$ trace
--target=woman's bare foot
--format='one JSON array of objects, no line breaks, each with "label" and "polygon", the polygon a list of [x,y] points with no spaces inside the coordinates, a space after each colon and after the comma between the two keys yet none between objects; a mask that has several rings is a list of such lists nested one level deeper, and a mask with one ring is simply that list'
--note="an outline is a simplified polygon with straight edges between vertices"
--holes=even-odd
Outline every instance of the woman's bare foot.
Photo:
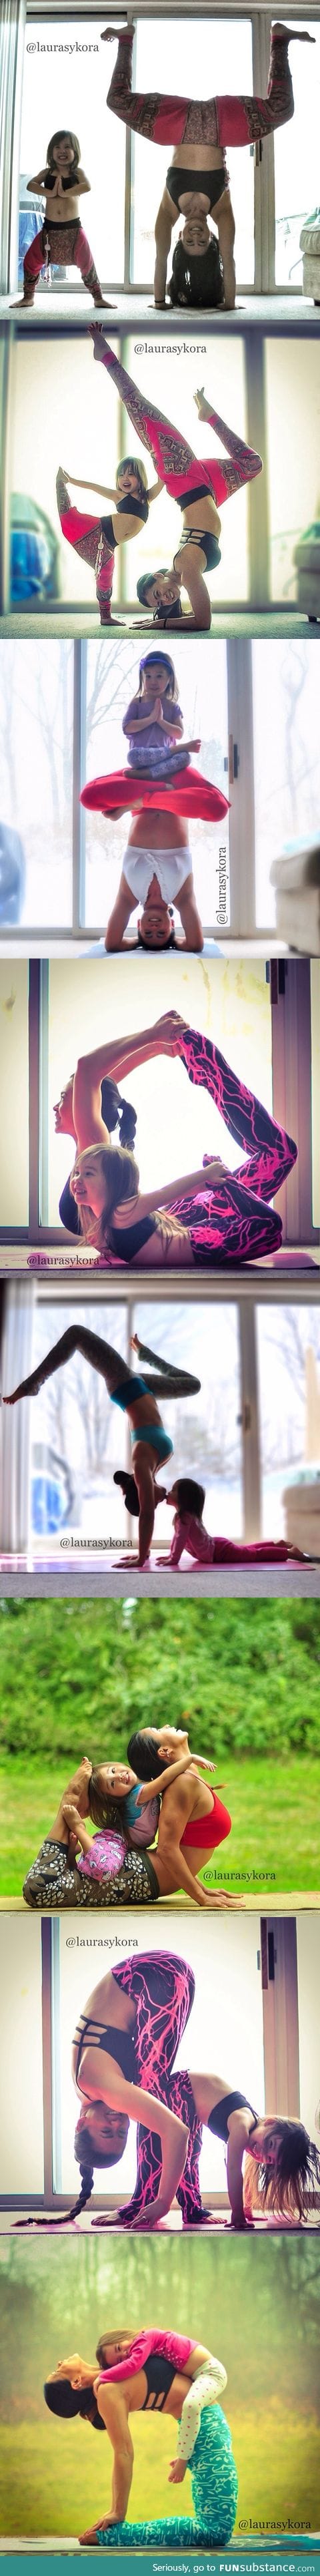
[{"label": "woman's bare foot", "polygon": [[[120,33],[128,31],[128,21],[125,19],[122,26],[117,22],[114,26],[108,25],[105,30],[101,32],[101,41],[109,42],[117,40]],[[130,21],[130,33],[135,34],[135,25]]]},{"label": "woman's bare foot", "polygon": [[40,1389],[43,1380],[34,1373],[17,1387],[10,1396],[3,1396],[2,1400],[4,1404],[12,1406],[21,1399],[30,1395],[37,1395]]},{"label": "woman's bare foot", "polygon": [[292,40],[306,42],[315,43],[315,37],[311,36],[307,31],[303,31],[290,28],[282,22],[275,22],[272,27],[272,38],[285,40],[287,44]]},{"label": "woman's bare foot", "polygon": [[102,289],[99,294],[96,290],[93,297],[94,307],[97,310],[104,309],[108,311],[112,311],[117,309],[115,305],[111,303],[103,296]]}]

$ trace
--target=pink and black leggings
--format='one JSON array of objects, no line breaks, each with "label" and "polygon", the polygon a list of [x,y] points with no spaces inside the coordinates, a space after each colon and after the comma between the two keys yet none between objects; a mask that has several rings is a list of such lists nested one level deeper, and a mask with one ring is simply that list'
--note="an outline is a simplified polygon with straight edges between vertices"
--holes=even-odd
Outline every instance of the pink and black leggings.
[{"label": "pink and black leggings", "polygon": [[[190,2132],[186,2163],[177,2196],[185,2224],[201,2220],[202,2210],[199,2182],[199,2157],[202,2140],[202,2130],[197,2118],[189,2075],[182,2070],[173,2075],[174,2058],[188,2021],[194,1998],[195,1986],[192,1971],[179,1956],[159,1952],[153,1956],[149,1953],[133,1956],[113,1970],[114,1979],[135,2003],[136,2013],[134,2040],[136,2063],[136,2080],[169,2108],[188,2123]],[[131,2201],[119,2214],[119,2226],[129,2227],[134,2217],[156,2197],[161,2182],[162,2156],[160,2140],[157,2135],[155,2114],[155,2131],[151,2134],[139,2124],[137,2134],[137,2181]]]},{"label": "pink and black leggings", "polygon": [[165,93],[132,93],[131,82],[133,31],[129,26],[119,33],[117,58],[107,98],[107,106],[133,130],[161,145],[168,144],[172,149],[183,143],[226,147],[251,145],[267,136],[291,118],[294,112],[294,99],[288,60],[288,38],[284,30],[280,38],[271,33],[269,77],[266,98],[230,95],[212,97],[203,102]]},{"label": "pink and black leggings", "polygon": [[31,243],[26,253],[23,264],[24,286],[27,291],[29,301],[33,303],[35,286],[43,267],[48,259],[54,266],[76,266],[80,271],[84,283],[93,296],[98,290],[98,299],[101,300],[101,288],[91,250],[80,221],[76,219],[65,225],[56,225],[45,218],[43,226]]},{"label": "pink and black leggings", "polygon": [[224,1267],[226,1263],[250,1260],[274,1252],[282,1241],[282,1221],[268,1204],[288,1176],[297,1158],[297,1147],[257,1098],[239,1079],[223,1057],[219,1049],[199,1033],[187,1028],[174,1044],[192,1083],[202,1085],[218,1109],[231,1135],[246,1153],[247,1160],[201,1197],[176,1200],[173,1211],[189,1226],[193,1257],[195,1264]]},{"label": "pink and black leggings", "polygon": [[114,555],[102,530],[101,519],[92,517],[87,513],[81,513],[71,504],[68,489],[60,468],[56,479],[57,502],[62,532],[80,556],[94,569],[96,578],[96,592],[100,613],[101,624],[110,624],[110,603],[112,592],[114,564]]},{"label": "pink and black leggings", "polygon": [[[218,506],[262,471],[262,461],[259,455],[231,430],[216,411],[211,410],[209,423],[228,450],[228,460],[215,457],[199,458],[174,426],[138,389],[111,349],[109,344],[103,337],[103,362],[115,385],[136,433],[151,455],[155,470],[171,497],[190,507],[193,489],[199,489],[199,477]],[[102,353],[102,337],[99,333],[99,352]]]}]

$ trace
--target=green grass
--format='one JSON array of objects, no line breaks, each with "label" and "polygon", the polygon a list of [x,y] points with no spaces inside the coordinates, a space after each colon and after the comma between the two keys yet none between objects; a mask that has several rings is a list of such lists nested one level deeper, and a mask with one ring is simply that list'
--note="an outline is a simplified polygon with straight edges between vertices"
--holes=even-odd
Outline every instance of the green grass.
[{"label": "green grass", "polygon": [[[111,2476],[110,2446],[93,2443],[91,2428],[30,2421],[12,2427],[2,2426],[0,2446],[0,2529],[6,2537],[77,2534],[109,2509]],[[262,2413],[228,2414],[239,2475],[239,2497],[236,2530],[267,2532],[282,2525],[316,2531],[320,2521],[320,2467],[317,2419],[311,2415],[288,2415],[277,2399]],[[167,2482],[169,2462],[176,2446],[176,2429],[170,2418],[155,2426],[136,2418],[134,2426],[135,2465],[130,2502],[130,2519],[192,2512],[191,2489],[189,2473],[176,2503]]]},{"label": "green grass", "polygon": [[[319,1856],[320,1762],[314,1755],[298,1753],[277,1759],[271,1757],[227,1757],[217,1770],[221,1793],[234,1819],[232,1833],[211,1862],[209,1885],[231,1882],[233,1890],[259,1896],[259,1881],[243,1879],[242,1872],[262,1871],[261,1891],[270,1889],[270,1898],[294,1890],[303,1893],[319,1889]],[[21,1897],[23,1880],[45,1834],[54,1820],[68,1768],[60,1758],[59,1763],[42,1758],[33,1764],[23,1757],[0,1764],[1,1860],[1,1897]]]}]

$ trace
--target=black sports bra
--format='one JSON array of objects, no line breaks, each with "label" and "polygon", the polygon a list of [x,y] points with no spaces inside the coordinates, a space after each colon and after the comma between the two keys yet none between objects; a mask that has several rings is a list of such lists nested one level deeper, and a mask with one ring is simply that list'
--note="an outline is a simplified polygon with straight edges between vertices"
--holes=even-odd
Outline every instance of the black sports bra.
[{"label": "black sports bra", "polygon": [[[176,2368],[164,2354],[153,2352],[142,2365],[147,2381],[147,2393],[141,2411],[162,2411],[166,2397],[169,2392],[176,2373]],[[151,2396],[153,2404],[148,2404]]]},{"label": "black sports bra", "polygon": [[77,2083],[84,2048],[91,2045],[109,2054],[118,2065],[129,2082],[134,2082],[136,2076],[134,2043],[131,2033],[119,2030],[112,2026],[106,2026],[91,2016],[80,2015],[75,2037],[75,2044],[78,2043],[78,2048],[75,2077]]},{"label": "black sports bra", "polygon": [[156,1230],[155,1220],[150,1216],[143,1219],[129,1227],[122,1227],[118,1229],[110,1227],[108,1240],[110,1248],[113,1254],[119,1254],[125,1260],[129,1262],[133,1259],[135,1255],[152,1236]]},{"label": "black sports bra", "polygon": [[116,503],[118,513],[126,513],[133,516],[138,517],[145,523],[148,521],[149,511],[149,504],[146,496],[143,500],[142,494],[134,496],[128,493],[120,499]]},{"label": "black sports bra", "polygon": [[255,2112],[245,2096],[240,2091],[235,2091],[227,2095],[222,2096],[210,2115],[208,2126],[211,2132],[228,2144],[228,2120],[235,2109],[242,2108],[249,2109],[252,2113],[253,2126],[257,2127],[260,2118]]},{"label": "black sports bra", "polygon": [[202,498],[209,499],[213,497],[208,484],[193,488],[186,499],[186,495],[180,497],[176,496],[179,506],[182,511],[192,506],[192,503],[197,501]]}]

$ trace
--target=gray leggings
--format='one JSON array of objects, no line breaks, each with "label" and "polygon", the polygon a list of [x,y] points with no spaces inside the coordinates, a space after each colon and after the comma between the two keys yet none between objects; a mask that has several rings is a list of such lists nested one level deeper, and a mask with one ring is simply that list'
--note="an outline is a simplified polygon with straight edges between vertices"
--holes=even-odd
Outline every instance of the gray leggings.
[{"label": "gray leggings", "polygon": [[159,1888],[152,1862],[145,1853],[129,1851],[116,1877],[107,1877],[101,1881],[83,1877],[78,1871],[76,1864],[70,1865],[66,1846],[47,1837],[44,1841],[37,1858],[28,1871],[23,1888],[24,1901],[32,1907],[43,1909],[100,1906],[105,1909],[118,1904],[149,1905],[158,1898]]}]

